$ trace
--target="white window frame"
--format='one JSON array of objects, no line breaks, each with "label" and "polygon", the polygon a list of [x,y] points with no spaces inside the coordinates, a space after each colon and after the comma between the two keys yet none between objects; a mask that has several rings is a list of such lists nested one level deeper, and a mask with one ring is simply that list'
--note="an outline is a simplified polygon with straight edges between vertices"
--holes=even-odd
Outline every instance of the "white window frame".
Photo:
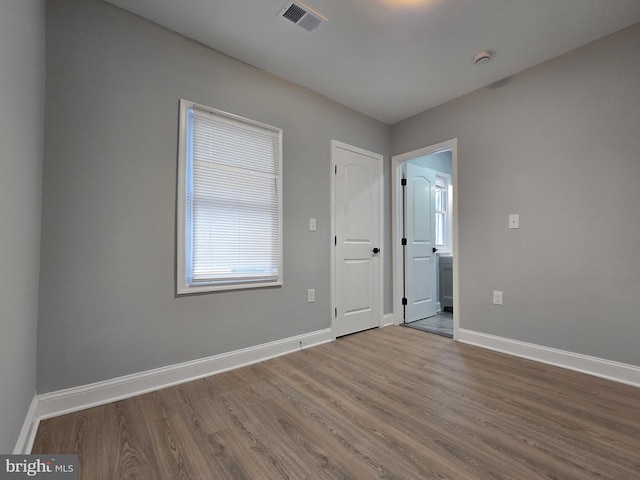
[{"label": "white window frame", "polygon": [[[444,222],[444,227],[443,231],[444,239],[444,244],[435,243],[438,248],[440,253],[451,253],[452,249],[452,243],[451,208],[453,197],[451,182],[451,176],[448,174],[440,172],[436,172],[436,179],[444,180],[445,184],[444,190],[445,194],[445,202],[443,210],[435,210],[435,203],[434,205],[435,217],[439,214],[443,214]],[[437,243],[437,230],[436,232],[436,241]]]},{"label": "white window frame", "polygon": [[[192,102],[181,98],[180,103],[179,126],[178,180],[177,215],[177,253],[176,286],[177,294],[185,294],[217,291],[279,286],[283,284],[283,261],[282,234],[283,230],[282,207],[282,130],[278,128]],[[261,129],[265,129],[277,135],[278,147],[276,154],[278,165],[278,175],[276,176],[278,229],[277,236],[278,267],[276,275],[265,275],[271,278],[248,278],[196,281],[188,278],[188,272],[192,271],[189,242],[191,241],[189,233],[190,227],[188,215],[189,201],[188,197],[191,180],[191,159],[189,154],[191,141],[189,127],[189,112],[195,109],[206,112],[221,120]]]}]

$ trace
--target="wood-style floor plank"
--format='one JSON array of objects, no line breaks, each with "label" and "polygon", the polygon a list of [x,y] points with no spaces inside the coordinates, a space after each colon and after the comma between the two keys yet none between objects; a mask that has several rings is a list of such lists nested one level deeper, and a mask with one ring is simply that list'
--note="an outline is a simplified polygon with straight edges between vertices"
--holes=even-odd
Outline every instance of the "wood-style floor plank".
[{"label": "wood-style floor plank", "polygon": [[32,453],[79,453],[81,479],[248,479],[450,479],[461,480],[508,479],[619,480],[640,478],[640,389],[454,342],[446,338],[400,327],[387,327],[341,338],[333,342],[251,366],[95,408],[40,422]]}]

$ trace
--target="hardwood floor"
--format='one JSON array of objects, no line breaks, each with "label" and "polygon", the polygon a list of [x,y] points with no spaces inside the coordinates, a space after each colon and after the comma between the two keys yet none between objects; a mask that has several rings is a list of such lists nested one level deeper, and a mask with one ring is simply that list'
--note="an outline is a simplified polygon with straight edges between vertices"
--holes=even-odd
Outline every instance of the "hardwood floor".
[{"label": "hardwood floor", "polygon": [[367,331],[327,344],[212,377],[41,422],[32,453],[79,453],[81,479],[335,479],[577,479],[640,479],[640,389],[466,345],[442,337],[395,326]]}]

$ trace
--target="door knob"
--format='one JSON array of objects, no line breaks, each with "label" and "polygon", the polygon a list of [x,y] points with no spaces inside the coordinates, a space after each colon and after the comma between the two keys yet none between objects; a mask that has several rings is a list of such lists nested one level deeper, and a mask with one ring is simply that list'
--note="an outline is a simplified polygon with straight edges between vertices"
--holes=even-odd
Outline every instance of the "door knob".
[{"label": "door knob", "polygon": [[372,250],[374,254],[378,254],[380,251],[381,250],[377,247],[374,247],[376,248],[372,248],[374,249]]}]

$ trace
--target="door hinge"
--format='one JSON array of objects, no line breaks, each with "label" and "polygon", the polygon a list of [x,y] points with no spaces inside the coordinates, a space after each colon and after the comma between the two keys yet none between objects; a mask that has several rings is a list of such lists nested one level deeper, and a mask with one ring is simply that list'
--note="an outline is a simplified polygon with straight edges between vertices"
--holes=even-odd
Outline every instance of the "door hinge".
[{"label": "door hinge", "polygon": [[407,180],[406,178],[402,178],[401,181],[401,186],[406,186],[407,184]]},{"label": "door hinge", "polygon": [[334,245],[338,246],[337,245],[337,236],[334,236]]},{"label": "door hinge", "polygon": [[403,297],[402,300],[402,305],[405,306],[408,304],[407,298],[405,297]]},{"label": "door hinge", "polygon": [[334,170],[334,174],[337,174],[337,165],[335,165]]},{"label": "door hinge", "polygon": [[406,246],[407,244],[407,240],[406,238],[402,238],[401,241],[402,246]]},{"label": "door hinge", "polygon": [[338,307],[334,308],[334,317],[337,318],[337,308]]}]

